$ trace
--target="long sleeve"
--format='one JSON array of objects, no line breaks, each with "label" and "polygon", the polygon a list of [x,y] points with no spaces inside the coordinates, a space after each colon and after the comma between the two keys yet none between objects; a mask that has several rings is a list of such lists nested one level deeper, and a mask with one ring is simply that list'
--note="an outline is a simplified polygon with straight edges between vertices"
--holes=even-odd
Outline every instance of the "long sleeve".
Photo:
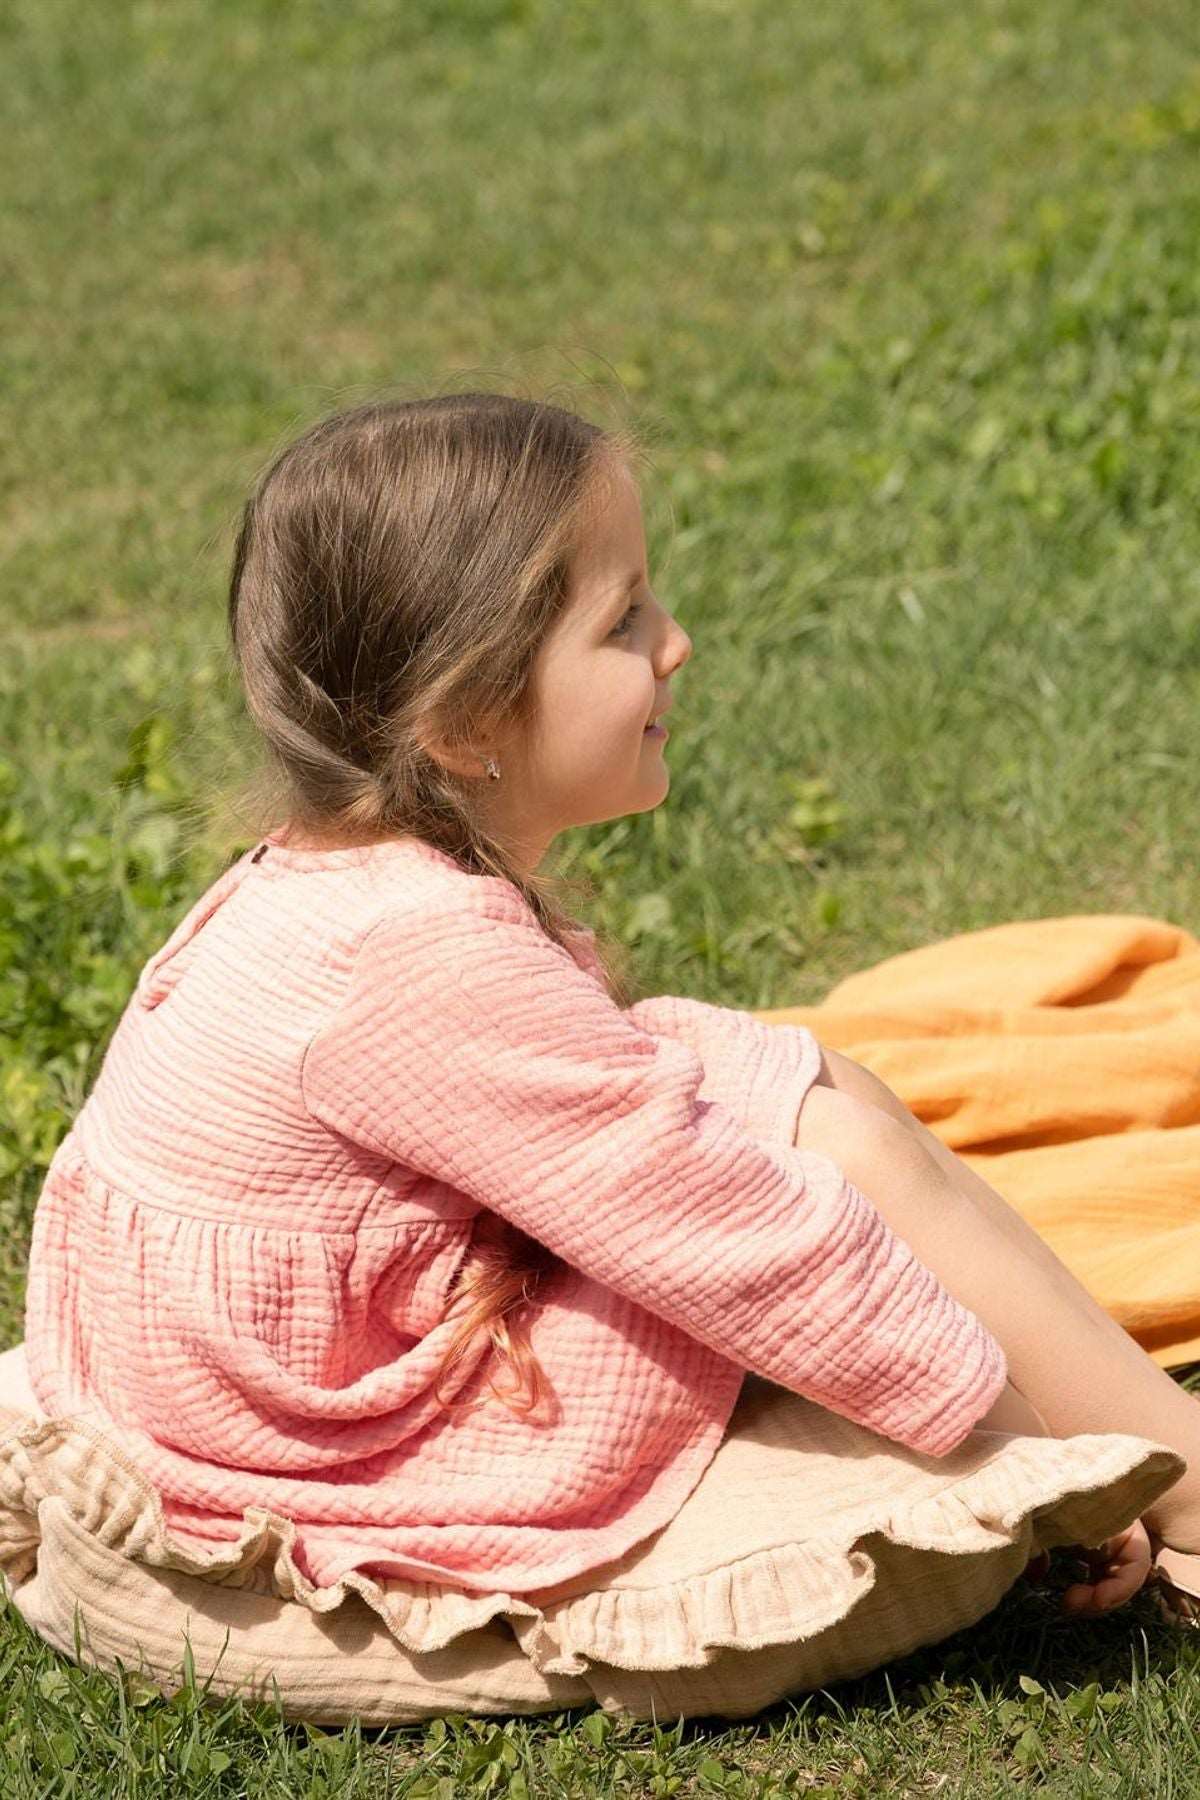
[{"label": "long sleeve", "polygon": [[[624,1009],[626,1017],[653,1035],[671,1037],[698,1053],[705,1073],[697,1097],[725,1106],[751,1135],[794,1145],[800,1107],[818,1073],[821,1061],[821,1046],[809,1028],[787,1024],[769,1024],[748,1011],[670,994],[648,995]],[[575,958],[604,981],[592,928],[579,927],[576,940]]]},{"label": "long sleeve", "polygon": [[345,994],[307,1045],[301,1077],[306,1106],[327,1128],[460,1192],[515,1224],[583,1273],[641,1305],[724,1357],[884,1435],[934,1457],[954,1449],[998,1396],[1008,1374],[1002,1349],[977,1318],[950,1295],[828,1158],[749,1135],[728,1108],[698,1097],[706,1072],[695,1049],[642,1027],[562,948],[546,938],[518,893],[491,884],[469,903],[398,911],[377,921],[360,943]]},{"label": "long sleeve", "polygon": [[663,994],[646,997],[625,1009],[625,1015],[644,1031],[678,1040],[699,1054],[705,1075],[698,1096],[726,1107],[750,1135],[792,1146],[801,1105],[819,1069],[821,1054],[816,1038],[806,1028],[786,1024],[770,1025],[745,1010],[715,1005],[687,997]]}]

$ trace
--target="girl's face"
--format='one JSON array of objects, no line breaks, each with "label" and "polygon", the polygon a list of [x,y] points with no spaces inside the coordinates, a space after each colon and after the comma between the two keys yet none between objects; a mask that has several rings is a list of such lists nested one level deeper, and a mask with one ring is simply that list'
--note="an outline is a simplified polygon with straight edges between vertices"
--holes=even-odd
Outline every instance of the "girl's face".
[{"label": "girl's face", "polygon": [[623,466],[613,474],[572,567],[566,608],[540,651],[534,669],[535,725],[522,739],[501,740],[494,751],[501,770],[500,782],[485,781],[497,824],[527,873],[535,869],[556,835],[562,830],[652,809],[670,789],[664,739],[646,735],[646,724],[673,702],[670,679],[691,654],[692,640],[654,595],[649,583],[642,512],[635,481]]}]

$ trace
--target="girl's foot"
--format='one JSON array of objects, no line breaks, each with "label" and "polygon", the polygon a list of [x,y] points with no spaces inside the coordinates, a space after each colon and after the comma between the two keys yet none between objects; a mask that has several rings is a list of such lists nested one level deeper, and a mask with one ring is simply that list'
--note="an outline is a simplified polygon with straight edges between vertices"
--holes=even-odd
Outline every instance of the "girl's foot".
[{"label": "girl's foot", "polygon": [[1181,1552],[1166,1546],[1158,1534],[1150,1530],[1149,1535],[1154,1561],[1152,1578],[1155,1585],[1161,1615],[1167,1623],[1178,1629],[1200,1630],[1200,1555]]}]

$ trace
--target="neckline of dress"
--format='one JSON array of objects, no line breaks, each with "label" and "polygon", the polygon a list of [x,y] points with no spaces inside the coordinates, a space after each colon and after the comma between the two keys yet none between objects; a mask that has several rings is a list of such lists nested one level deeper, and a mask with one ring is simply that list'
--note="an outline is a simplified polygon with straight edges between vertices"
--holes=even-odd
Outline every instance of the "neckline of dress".
[{"label": "neckline of dress", "polygon": [[[461,865],[446,852],[412,836],[381,840],[371,844],[320,849],[289,846],[278,841],[279,833],[266,834],[249,858],[252,864],[260,859],[264,864],[291,869],[310,870],[365,863],[380,856],[403,853],[447,866],[462,874]],[[595,929],[580,922],[572,928],[571,934],[592,946],[596,936]]]},{"label": "neckline of dress", "polygon": [[390,838],[362,845],[321,848],[289,845],[281,842],[281,831],[267,832],[250,856],[251,862],[259,863],[264,861],[294,869],[321,869],[343,866],[359,866],[380,857],[402,853],[440,862],[455,868],[461,867],[449,854],[414,837]]}]

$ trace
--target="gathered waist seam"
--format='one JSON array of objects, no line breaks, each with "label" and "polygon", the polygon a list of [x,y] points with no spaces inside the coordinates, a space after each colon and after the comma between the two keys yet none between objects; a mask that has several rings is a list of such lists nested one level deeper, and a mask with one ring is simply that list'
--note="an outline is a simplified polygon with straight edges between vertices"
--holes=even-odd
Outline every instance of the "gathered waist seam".
[{"label": "gathered waist seam", "polygon": [[[468,1226],[479,1216],[479,1208],[460,1214],[418,1215],[326,1228],[310,1225],[292,1225],[245,1217],[209,1216],[172,1205],[159,1199],[131,1193],[123,1184],[114,1181],[96,1166],[78,1145],[72,1145],[70,1159],[107,1190],[132,1206],[206,1225],[261,1231],[288,1237],[357,1238],[365,1233],[391,1232],[416,1229]],[[368,1208],[382,1190],[378,1189],[364,1204]]]}]

